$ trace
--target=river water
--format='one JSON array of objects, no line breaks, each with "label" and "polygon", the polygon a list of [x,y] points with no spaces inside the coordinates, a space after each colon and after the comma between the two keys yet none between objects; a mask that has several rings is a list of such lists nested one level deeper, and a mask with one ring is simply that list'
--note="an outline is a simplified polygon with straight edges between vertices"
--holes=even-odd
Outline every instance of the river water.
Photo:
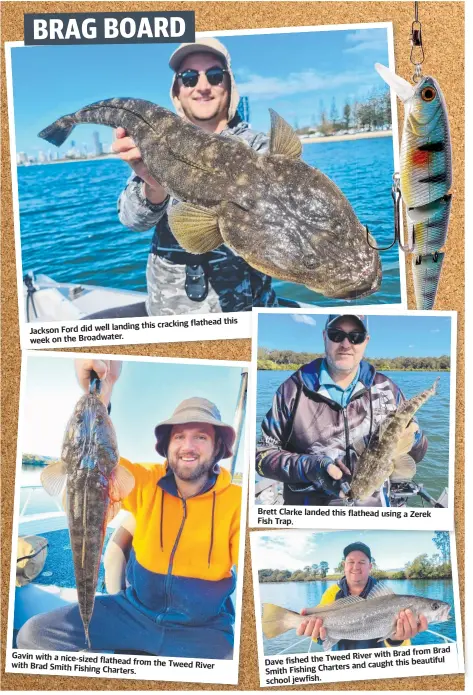
[{"label": "river water", "polygon": [[[260,593],[261,603],[273,603],[297,612],[306,607],[317,605],[326,589],[335,583],[334,579],[308,582],[260,583]],[[456,634],[453,587],[451,580],[428,580],[414,579],[412,580],[382,580],[397,594],[422,596],[445,601],[451,605],[450,620],[445,622],[428,626],[434,631],[455,640]],[[289,647],[294,646],[285,653],[295,654],[307,652],[311,640],[298,638],[295,630],[291,630],[269,641],[263,636],[264,655],[268,656],[278,654]],[[439,637],[428,632],[418,634],[411,642],[416,645],[427,644],[442,644],[443,640]],[[313,644],[311,651],[318,649],[318,645]]]},{"label": "river water", "polygon": [[[402,390],[406,398],[410,398],[432,385],[436,377],[440,377],[436,396],[428,400],[417,413],[417,418],[421,427],[428,439],[429,445],[425,458],[417,465],[417,472],[414,478],[415,482],[422,482],[429,493],[437,499],[445,487],[448,487],[449,424],[450,384],[450,372],[393,371],[383,370]],[[271,406],[272,399],[277,389],[293,372],[284,370],[258,370],[257,383],[257,438],[259,438],[261,422]],[[418,496],[410,499],[409,506],[422,506],[422,502]]]},{"label": "river water", "polygon": [[[18,167],[22,264],[24,274],[30,270],[51,276],[55,281],[97,285],[129,290],[146,291],[145,268],[153,230],[142,233],[131,232],[118,222],[117,201],[130,173],[128,165],[117,159],[103,160]],[[304,144],[303,158],[310,164],[319,168],[334,180],[351,202],[362,223],[369,226],[379,245],[385,245],[392,234],[393,215],[390,191],[393,162],[392,137],[338,142]],[[380,290],[359,304],[400,302],[398,253],[396,247],[382,254],[383,282]],[[290,298],[320,305],[337,304],[299,285],[275,281],[276,293]]]}]

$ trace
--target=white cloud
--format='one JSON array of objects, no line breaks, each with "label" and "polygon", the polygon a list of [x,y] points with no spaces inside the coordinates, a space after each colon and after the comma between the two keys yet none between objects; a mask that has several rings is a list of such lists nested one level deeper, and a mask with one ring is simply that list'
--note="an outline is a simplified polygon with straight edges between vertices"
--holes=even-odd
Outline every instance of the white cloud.
[{"label": "white cloud", "polygon": [[317,563],[315,552],[318,546],[315,534],[308,534],[304,532],[292,531],[290,539],[274,535],[261,537],[258,544],[257,565],[259,569],[286,569],[292,571],[302,568],[306,565]]},{"label": "white cloud", "polygon": [[247,76],[245,81],[238,81],[239,94],[249,96],[254,100],[284,97],[294,94],[327,89],[332,90],[336,87],[357,84],[361,82],[372,81],[373,73],[348,72],[336,75],[319,73],[312,69],[300,72],[292,73],[285,77],[265,77],[253,73]]},{"label": "white cloud", "polygon": [[349,44],[354,44],[347,48],[343,49],[343,53],[359,53],[369,51],[381,51],[387,49],[387,38],[385,30],[372,30],[367,29],[363,30],[359,30],[346,34],[346,42]]},{"label": "white cloud", "polygon": [[293,313],[292,318],[295,322],[306,324],[312,326],[316,326],[317,324],[316,320],[311,316],[302,314],[294,314]]}]

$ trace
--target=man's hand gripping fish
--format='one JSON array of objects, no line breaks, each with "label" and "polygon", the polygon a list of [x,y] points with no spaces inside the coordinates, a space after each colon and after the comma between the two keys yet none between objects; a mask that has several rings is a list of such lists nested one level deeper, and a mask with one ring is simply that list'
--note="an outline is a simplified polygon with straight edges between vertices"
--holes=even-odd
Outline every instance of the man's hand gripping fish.
[{"label": "man's hand gripping fish", "polygon": [[151,175],[172,196],[182,202],[169,210],[169,221],[174,236],[186,251],[196,254],[206,253],[225,243],[255,268],[275,278],[305,285],[316,292],[332,298],[357,299],[374,293],[381,284],[381,266],[378,252],[368,243],[366,230],[359,221],[346,197],[328,177],[301,161],[302,145],[294,130],[275,112],[271,111],[270,153],[260,155],[239,139],[206,132],[167,110],[145,100],[116,98],[93,104],[59,119],[40,133],[41,137],[59,147],[78,123],[93,123],[125,128],[136,144]]},{"label": "man's hand gripping fish", "polygon": [[[434,599],[409,595],[396,595],[390,588],[383,584],[376,584],[366,599],[356,596],[349,596],[327,605],[306,610],[305,616],[310,615],[323,620],[323,625],[327,632],[327,636],[323,643],[324,651],[328,651],[340,640],[366,640],[379,638],[380,643],[396,634],[396,620],[400,611],[410,609],[415,617],[424,615],[429,624],[443,622],[449,619],[450,604]],[[263,604],[262,626],[265,638],[273,638],[291,629],[297,629],[304,618],[300,614],[272,604]]]},{"label": "man's hand gripping fish", "polygon": [[132,491],[135,483],[133,475],[118,463],[119,459],[115,432],[106,408],[99,397],[100,380],[94,377],[91,381],[90,392],[82,396],[77,403],[65,431],[60,461],[48,465],[41,474],[41,482],[48,493],[54,496],[59,495],[65,486],[63,504],[67,515],[80,613],[84,628],[87,644],[90,649],[89,627],[94,605],[99,569],[107,524],[113,519],[120,509],[122,499]]}]

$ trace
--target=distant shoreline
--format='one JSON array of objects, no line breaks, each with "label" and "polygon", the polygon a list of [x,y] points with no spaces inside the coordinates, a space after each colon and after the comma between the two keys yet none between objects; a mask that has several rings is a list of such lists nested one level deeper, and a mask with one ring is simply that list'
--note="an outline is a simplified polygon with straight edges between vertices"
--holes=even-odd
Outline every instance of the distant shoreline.
[{"label": "distant shoreline", "polygon": [[313,136],[300,138],[303,145],[306,143],[310,144],[313,143],[334,142],[354,140],[365,139],[384,138],[393,136],[393,131],[373,131],[342,135],[322,136]]},{"label": "distant shoreline", "polygon": [[106,155],[88,158],[71,158],[54,160],[42,162],[36,162],[28,164],[17,164],[17,166],[26,167],[32,166],[49,165],[59,164],[66,163],[70,163],[89,162],[106,160],[111,159],[119,159],[119,154],[110,154]]}]

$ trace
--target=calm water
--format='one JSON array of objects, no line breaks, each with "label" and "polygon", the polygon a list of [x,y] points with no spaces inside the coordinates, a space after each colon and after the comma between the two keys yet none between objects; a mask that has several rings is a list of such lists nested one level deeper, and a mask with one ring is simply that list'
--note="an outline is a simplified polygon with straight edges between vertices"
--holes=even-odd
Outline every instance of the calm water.
[{"label": "calm water", "polygon": [[[336,581],[317,581],[312,582],[260,583],[260,595],[262,603],[273,603],[297,612],[306,607],[317,605],[326,589]],[[431,625],[432,630],[455,640],[456,636],[453,589],[452,580],[386,580],[385,582],[396,594],[417,595],[445,601],[451,605],[450,620],[445,622]],[[301,640],[296,634],[296,630],[291,630],[270,640],[263,637],[264,652],[266,656],[278,654],[283,650],[295,644],[296,645],[285,653],[306,653],[310,643],[309,639]],[[423,632],[416,636],[411,642],[416,645],[427,644],[440,644],[444,641],[428,632]],[[315,644],[310,651],[314,651]]]},{"label": "calm water", "polygon": [[[413,480],[423,483],[427,491],[436,498],[440,495],[444,488],[448,486],[449,419],[450,385],[450,372],[415,372],[383,370],[402,390],[407,399],[431,386],[436,377],[440,377],[437,394],[426,402],[416,414],[420,425],[428,439],[429,445],[426,455],[417,467],[417,473]],[[293,371],[269,371],[259,370],[257,380],[257,436],[259,436],[261,423],[264,417],[271,406],[273,396],[280,384],[292,375]],[[422,506],[422,502],[418,496],[410,499],[409,506]]]},{"label": "calm water", "polygon": [[[118,160],[97,161],[18,167],[18,179],[23,271],[33,270],[50,276],[57,281],[107,286],[119,289],[146,291],[145,267],[153,230],[142,233],[131,232],[119,224],[116,209],[117,201],[131,170],[125,163]],[[304,159],[330,176],[346,194],[362,222],[370,227],[380,245],[385,243],[392,232],[393,220],[390,190],[393,162],[391,137],[368,140],[304,145]],[[363,304],[399,301],[400,297],[397,251],[393,249],[382,255],[385,270],[382,288],[376,295],[362,301]],[[334,304],[299,285],[275,282],[278,293],[301,301]]]}]

